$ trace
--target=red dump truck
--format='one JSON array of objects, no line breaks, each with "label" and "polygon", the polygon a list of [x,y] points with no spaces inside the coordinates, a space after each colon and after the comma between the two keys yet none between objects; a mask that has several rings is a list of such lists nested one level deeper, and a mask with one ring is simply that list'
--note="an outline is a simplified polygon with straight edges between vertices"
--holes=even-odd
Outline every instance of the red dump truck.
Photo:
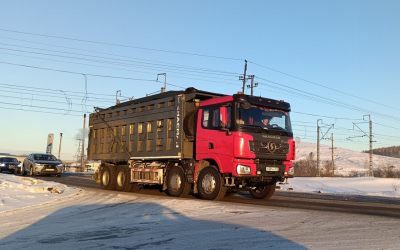
[{"label": "red dump truck", "polygon": [[221,199],[227,191],[249,191],[252,197],[260,199],[268,199],[273,195],[276,183],[286,178],[293,177],[293,161],[295,157],[295,147],[289,114],[290,104],[283,101],[241,94],[225,95],[189,88],[183,91],[170,91],[121,103],[105,109],[98,109],[90,115],[89,128],[88,160],[101,160],[100,168],[94,177],[103,188],[125,191],[133,191],[147,185],[157,185],[170,196],[179,196],[192,193],[204,199]]}]

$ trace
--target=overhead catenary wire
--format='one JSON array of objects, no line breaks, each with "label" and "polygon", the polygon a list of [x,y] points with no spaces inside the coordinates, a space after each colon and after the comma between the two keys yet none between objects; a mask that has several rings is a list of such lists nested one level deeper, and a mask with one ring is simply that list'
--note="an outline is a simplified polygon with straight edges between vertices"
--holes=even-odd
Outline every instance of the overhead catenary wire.
[{"label": "overhead catenary wire", "polygon": [[29,32],[14,30],[10,29],[0,28],[0,31],[34,36],[52,38],[72,41],[79,42],[94,44],[110,46],[115,47],[121,47],[135,49],[151,51],[158,52],[176,54],[193,56],[210,58],[226,60],[237,61],[242,61],[245,59],[230,57],[218,56],[199,53],[172,50],[162,49],[158,49],[145,47],[129,45],[124,44],[107,42],[99,41],[88,40],[76,38],[67,37],[63,36],[51,35],[46,34]]},{"label": "overhead catenary wire", "polygon": [[[86,63],[77,62],[47,58],[32,56],[16,54],[4,52],[0,52],[0,54],[2,54],[21,57],[41,60],[48,61],[64,63],[87,66],[92,67],[110,69],[119,70],[138,73],[154,74],[154,72],[159,70],[160,69],[149,67],[144,67],[148,69],[152,69],[151,71],[149,70],[140,70],[128,68],[123,67],[119,66],[118,67],[114,66],[98,65]],[[178,78],[193,79],[197,79],[195,80],[201,79],[198,77],[204,78],[200,80],[205,80],[205,79],[209,82],[218,82],[216,81],[212,81],[208,79],[215,79],[219,80],[218,83],[221,83],[221,80],[231,80],[236,79],[233,77],[232,79],[217,77],[202,75],[187,73],[182,72],[184,71],[178,71],[174,70],[170,72],[174,72],[178,75],[179,74]],[[195,76],[198,78],[185,77],[185,75],[191,76]],[[171,75],[175,75],[173,74],[168,74]]]},{"label": "overhead catenary wire", "polygon": [[[114,58],[99,56],[77,53],[61,51],[50,50],[35,48],[33,49],[55,52],[59,54],[48,53],[33,51],[23,50],[19,49],[15,49],[0,47],[0,50],[10,51],[20,53],[25,53],[45,56],[66,58],[69,59],[80,60],[108,64],[126,66],[134,66],[144,68],[153,68],[163,70],[182,71],[195,73],[199,74],[203,74],[223,76],[238,76],[238,73],[218,71],[210,69],[197,68],[189,67],[168,65],[168,64],[151,63],[143,61],[122,59]],[[25,45],[21,47],[26,47]]]},{"label": "overhead catenary wire", "polygon": [[302,77],[297,76],[293,74],[287,73],[283,71],[274,68],[249,60],[248,62],[259,67],[290,77],[313,85],[333,91],[337,93],[364,101],[378,105],[395,110],[399,111],[400,109],[397,107],[395,107],[385,104],[366,98],[349,93],[346,92],[338,89],[333,88],[317,82],[308,80]]}]

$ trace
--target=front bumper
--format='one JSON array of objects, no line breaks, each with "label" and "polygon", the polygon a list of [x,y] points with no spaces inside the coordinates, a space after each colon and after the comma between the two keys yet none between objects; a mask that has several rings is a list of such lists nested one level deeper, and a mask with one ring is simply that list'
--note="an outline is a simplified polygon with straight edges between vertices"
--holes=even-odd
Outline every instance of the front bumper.
[{"label": "front bumper", "polygon": [[60,167],[53,165],[36,165],[34,168],[34,172],[37,174],[61,174],[63,170],[62,167]]},{"label": "front bumper", "polygon": [[16,170],[16,166],[14,165],[6,165],[1,167],[0,166],[1,170],[2,171],[14,172]]},{"label": "front bumper", "polygon": [[[233,167],[234,171],[232,172],[232,176],[239,177],[255,177],[276,178],[283,178],[287,169],[287,165],[286,161],[271,160],[259,159],[235,159],[233,163]],[[238,165],[247,166],[251,169],[249,174],[241,174],[236,171]]]}]

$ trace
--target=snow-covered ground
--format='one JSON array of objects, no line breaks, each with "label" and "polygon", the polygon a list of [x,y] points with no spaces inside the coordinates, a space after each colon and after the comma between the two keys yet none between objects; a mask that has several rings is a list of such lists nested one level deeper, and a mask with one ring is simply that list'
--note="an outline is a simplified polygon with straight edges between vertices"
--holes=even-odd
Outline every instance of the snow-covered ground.
[{"label": "snow-covered ground", "polygon": [[297,177],[288,180],[288,184],[280,185],[280,190],[296,192],[313,193],[333,194],[348,195],[382,196],[387,197],[400,198],[400,179],[394,178],[383,178],[361,177]]},{"label": "snow-covered ground", "polygon": [[[355,151],[349,149],[339,148],[334,149],[335,173],[339,175],[348,176],[354,172],[363,173],[367,173],[369,166],[369,154]],[[306,159],[312,151],[314,156],[314,160],[316,160],[316,154],[317,148],[316,144],[312,143],[304,142],[300,141],[296,141],[296,160]],[[380,168],[392,166],[400,170],[400,158],[396,158],[377,155],[373,155],[373,162],[374,168]],[[321,166],[323,166],[324,161],[331,161],[331,151],[330,147],[325,145],[320,145],[320,152]]]},{"label": "snow-covered ground", "polygon": [[72,196],[79,190],[59,183],[40,180],[28,177],[24,177],[7,174],[0,174],[0,213],[11,210],[20,209],[31,206],[41,205],[42,204]]},{"label": "snow-covered ground", "polygon": [[[78,190],[57,183],[10,175],[0,174],[0,196],[8,210],[0,212],[0,249],[311,249],[398,249],[400,230],[398,219],[381,217],[321,211],[283,208],[279,207],[259,206],[193,199],[185,199],[101,190]],[[301,185],[296,186],[295,181],[291,180],[289,185],[296,189],[313,192],[322,183],[330,187],[328,178],[315,178],[315,182],[299,177]],[[367,178],[333,178],[331,184],[344,185],[345,181],[354,180],[369,182]],[[371,186],[359,183],[356,191],[363,190],[368,194]],[[381,191],[384,184],[379,181],[372,185]]]}]

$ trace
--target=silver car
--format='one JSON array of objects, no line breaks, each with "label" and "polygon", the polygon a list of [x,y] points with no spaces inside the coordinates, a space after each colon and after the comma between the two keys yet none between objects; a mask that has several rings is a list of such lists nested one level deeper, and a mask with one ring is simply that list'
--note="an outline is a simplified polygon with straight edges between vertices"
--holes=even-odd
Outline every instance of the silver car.
[{"label": "silver car", "polygon": [[61,161],[51,154],[38,153],[34,153],[27,156],[24,161],[22,165],[21,174],[24,175],[28,175],[32,176],[37,175],[50,175],[61,176],[63,172],[63,166]]}]

